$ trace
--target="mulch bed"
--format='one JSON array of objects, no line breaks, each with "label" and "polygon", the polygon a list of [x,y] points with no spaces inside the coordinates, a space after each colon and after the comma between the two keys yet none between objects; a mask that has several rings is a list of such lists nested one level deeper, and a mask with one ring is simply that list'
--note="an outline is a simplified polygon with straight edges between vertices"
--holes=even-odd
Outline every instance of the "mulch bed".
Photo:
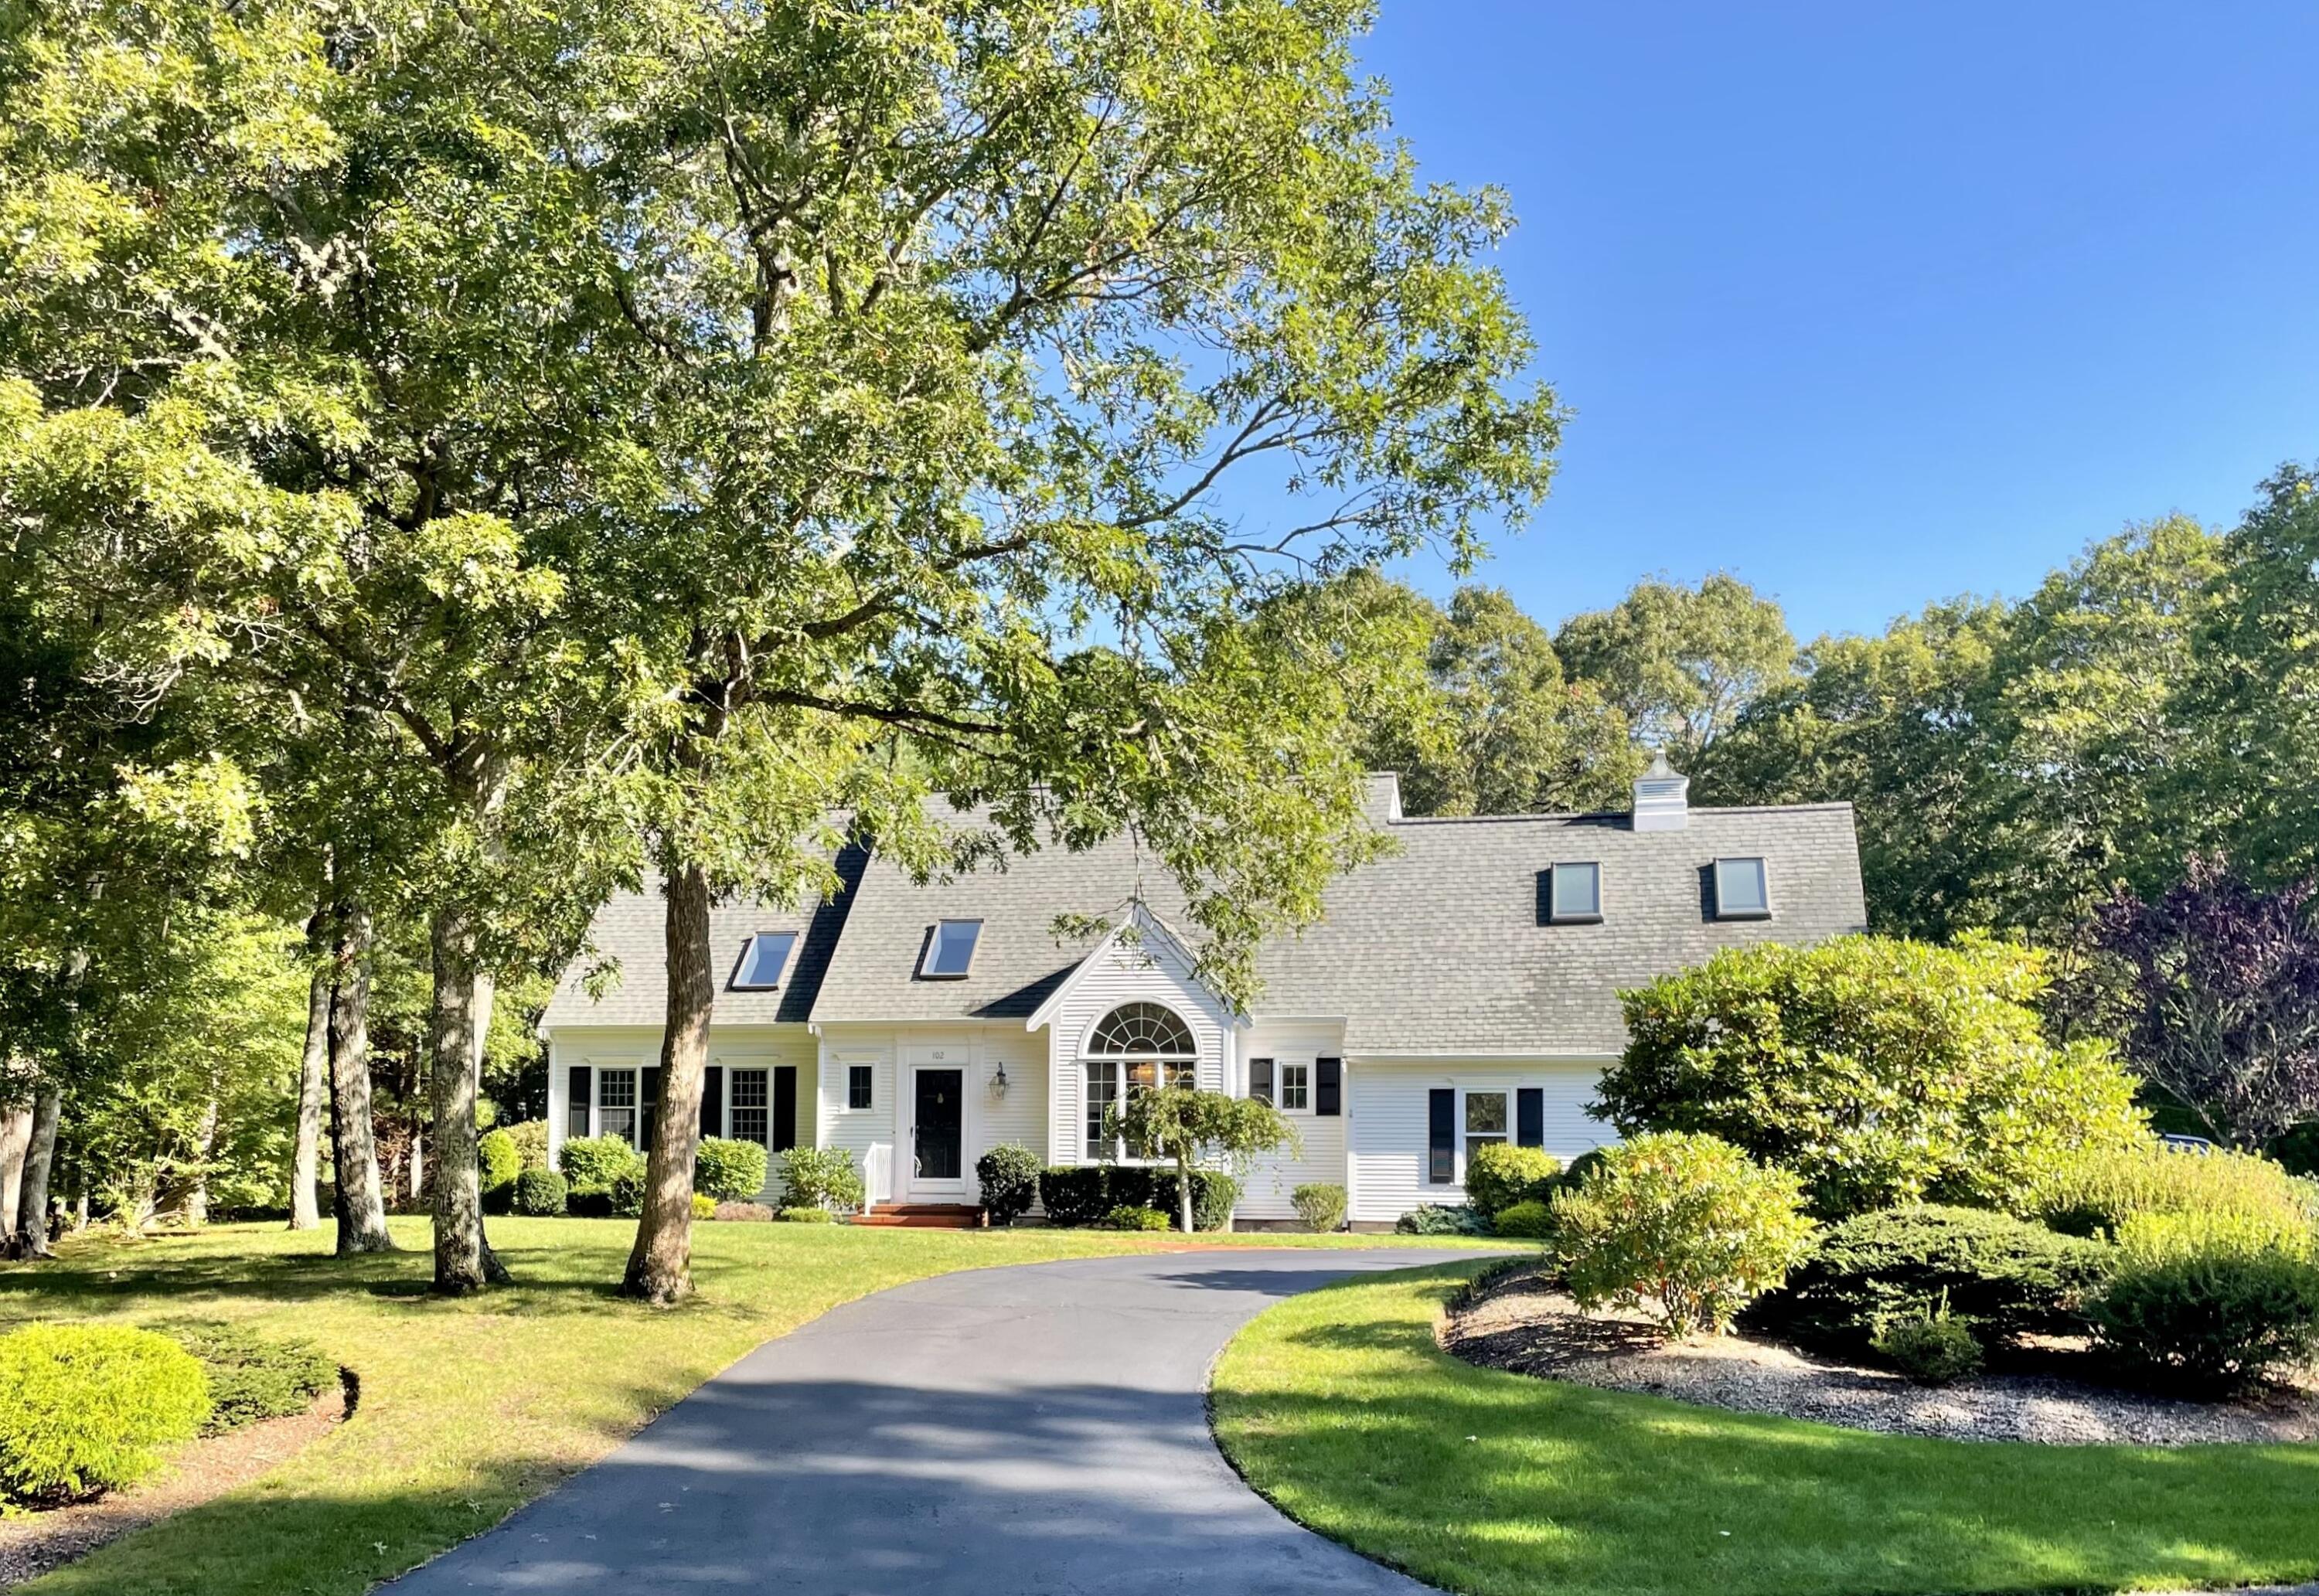
[{"label": "mulch bed", "polygon": [[1786,1345],[1735,1335],[1673,1341],[1638,1315],[1584,1312],[1538,1271],[1509,1276],[1445,1321],[1440,1333],[1445,1348],[1471,1364],[1608,1389],[1647,1393],[1742,1411],[1777,1414],[1856,1429],[1967,1440],[2166,1446],[2217,1442],[2284,1443],[2319,1440],[2319,1371],[2307,1371],[2299,1382],[2265,1387],[2233,1401],[2211,1403],[2179,1401],[2049,1372],[2069,1355],[2051,1352],[2040,1366],[1985,1373],[1937,1389],[1922,1386],[1890,1370],[1816,1356]]},{"label": "mulch bed", "polygon": [[85,1555],[121,1536],[251,1483],[330,1430],[348,1415],[348,1393],[342,1384],[324,1392],[303,1415],[262,1420],[219,1436],[194,1440],[176,1448],[156,1474],[140,1485],[90,1501],[0,1519],[0,1591]]}]

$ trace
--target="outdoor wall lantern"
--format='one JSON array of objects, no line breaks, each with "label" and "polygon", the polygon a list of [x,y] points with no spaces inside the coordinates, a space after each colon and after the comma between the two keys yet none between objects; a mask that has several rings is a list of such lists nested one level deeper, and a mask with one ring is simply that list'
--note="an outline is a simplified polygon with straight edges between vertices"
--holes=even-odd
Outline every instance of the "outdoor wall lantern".
[{"label": "outdoor wall lantern", "polygon": [[996,1071],[990,1082],[990,1091],[994,1097],[1004,1097],[1008,1088],[1008,1078],[1002,1060],[997,1067]]}]

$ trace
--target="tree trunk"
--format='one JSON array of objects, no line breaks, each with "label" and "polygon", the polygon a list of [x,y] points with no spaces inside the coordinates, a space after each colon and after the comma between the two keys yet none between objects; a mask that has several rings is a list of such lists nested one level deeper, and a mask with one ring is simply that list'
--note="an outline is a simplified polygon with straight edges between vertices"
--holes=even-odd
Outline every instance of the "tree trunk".
[{"label": "tree trunk", "polygon": [[320,1228],[317,1188],[321,1129],[327,1099],[329,1051],[329,1035],[332,985],[329,966],[325,962],[328,907],[319,906],[307,924],[307,951],[315,966],[311,980],[302,1061],[291,1191],[291,1230],[304,1231]]},{"label": "tree trunk", "polygon": [[21,1179],[18,1210],[18,1228],[11,1246],[12,1256],[29,1258],[51,1257],[49,1224],[50,1186],[61,1108],[61,1089],[52,1084],[44,1087],[36,1099]]},{"label": "tree trunk", "polygon": [[0,1108],[0,1246],[17,1234],[18,1207],[26,1154],[30,1144],[33,1115],[31,1106]]},{"label": "tree trunk", "polygon": [[623,1294],[657,1303],[673,1303],[691,1289],[689,1269],[693,1178],[715,981],[710,961],[709,888],[705,870],[690,864],[668,874],[665,941],[668,994],[659,1088],[643,1211],[622,1288]]},{"label": "tree trunk", "polygon": [[461,910],[438,907],[432,925],[433,997],[429,1032],[436,1168],[432,1186],[435,1240],[435,1291],[450,1295],[510,1278],[489,1249],[481,1212],[476,1111],[482,1059],[494,989],[492,978],[479,968],[473,924]]},{"label": "tree trunk", "polygon": [[1178,1161],[1178,1175],[1181,1225],[1182,1232],[1188,1235],[1195,1233],[1196,1228],[1191,1175],[1189,1165]]},{"label": "tree trunk", "polygon": [[330,1098],[335,1159],[338,1255],[346,1256],[393,1249],[387,1228],[373,1128],[367,1036],[372,926],[368,913],[356,904],[340,906],[332,953],[333,981],[329,1029]]}]

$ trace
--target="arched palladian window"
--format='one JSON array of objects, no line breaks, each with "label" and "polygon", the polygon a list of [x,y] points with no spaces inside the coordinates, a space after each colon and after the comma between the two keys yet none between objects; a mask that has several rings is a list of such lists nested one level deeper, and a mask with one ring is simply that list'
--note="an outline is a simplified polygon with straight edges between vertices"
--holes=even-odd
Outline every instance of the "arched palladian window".
[{"label": "arched palladian window", "polygon": [[1126,1094],[1160,1085],[1187,1088],[1194,1084],[1197,1052],[1196,1039],[1183,1018],[1163,1004],[1140,1001],[1123,1005],[1107,1014],[1089,1033],[1084,1062],[1086,1155],[1090,1160],[1115,1160],[1127,1150],[1105,1133],[1105,1113]]}]

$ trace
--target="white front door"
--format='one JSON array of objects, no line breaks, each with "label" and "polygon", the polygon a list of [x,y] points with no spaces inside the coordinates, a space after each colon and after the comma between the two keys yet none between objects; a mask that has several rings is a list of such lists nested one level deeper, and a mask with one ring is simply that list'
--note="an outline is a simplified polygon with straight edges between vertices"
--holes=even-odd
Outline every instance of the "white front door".
[{"label": "white front door", "polygon": [[915,1063],[910,1067],[903,1106],[907,1121],[899,1154],[909,1202],[963,1203],[967,1196],[966,1066],[961,1062]]}]

